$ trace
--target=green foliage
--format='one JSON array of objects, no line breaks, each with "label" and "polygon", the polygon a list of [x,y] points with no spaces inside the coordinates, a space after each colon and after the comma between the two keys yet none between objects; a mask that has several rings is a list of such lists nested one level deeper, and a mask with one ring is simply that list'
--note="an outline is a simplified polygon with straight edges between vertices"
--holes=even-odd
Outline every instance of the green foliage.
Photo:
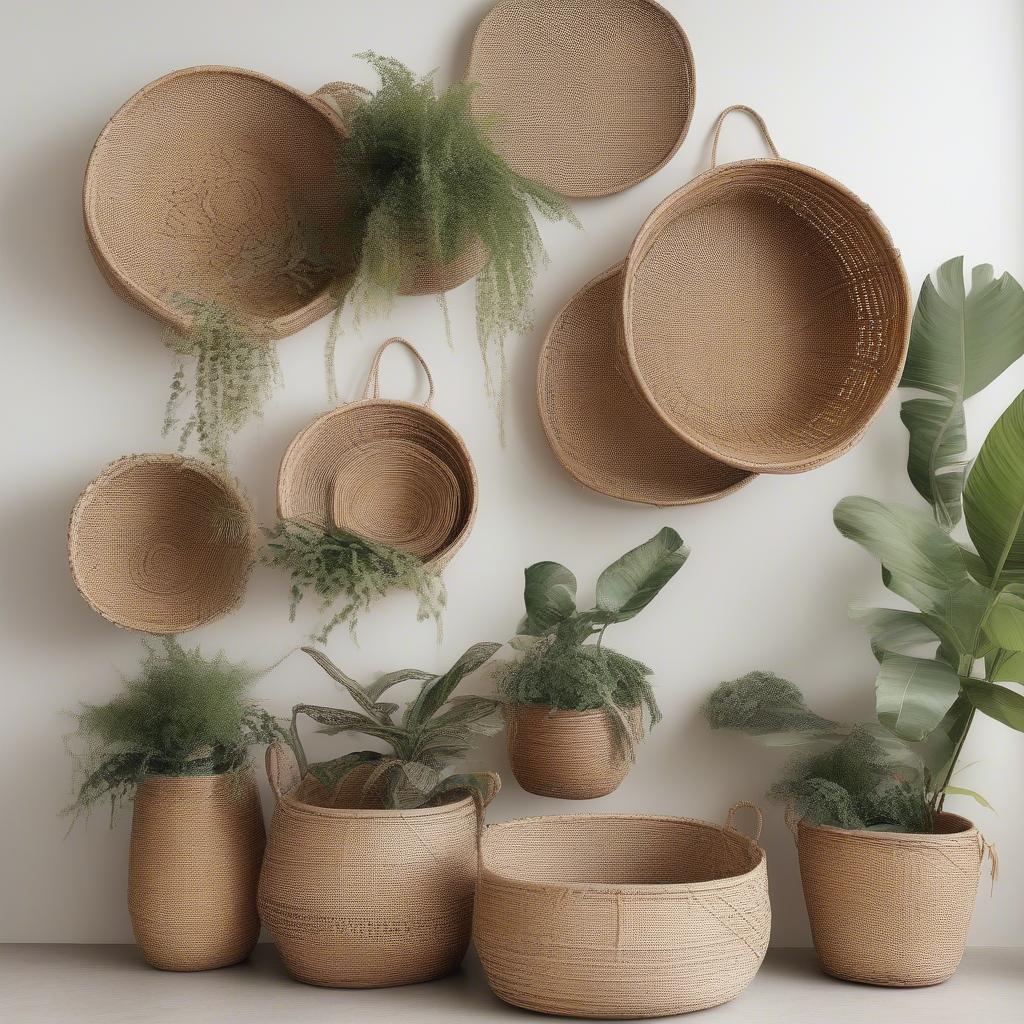
[{"label": "green foliage", "polygon": [[229,662],[221,652],[212,659],[204,659],[199,649],[185,650],[175,638],[166,638],[159,649],[148,645],[138,677],[125,681],[123,692],[104,705],[83,704],[76,716],[78,730],[68,738],[80,776],[76,799],[67,812],[76,815],[90,810],[99,800],[110,799],[112,814],[120,802],[131,798],[138,783],[148,774],[184,776],[218,774],[234,771],[246,764],[251,744],[268,744],[282,734],[275,719],[246,694],[260,673],[241,663]]},{"label": "green foliage", "polygon": [[712,728],[739,731],[758,737],[764,742],[788,745],[795,741],[809,740],[833,734],[840,728],[837,723],[819,716],[808,707],[800,690],[791,682],[770,672],[754,671],[738,679],[721,683],[704,702],[702,712]]},{"label": "green foliage", "polygon": [[341,607],[313,637],[316,642],[324,642],[336,625],[346,622],[354,640],[360,615],[376,600],[396,587],[412,590],[419,602],[417,621],[433,618],[437,627],[439,644],[442,638],[442,617],[446,602],[446,590],[441,576],[427,568],[418,557],[343,530],[333,529],[325,531],[299,521],[283,520],[264,531],[267,538],[265,564],[286,569],[292,581],[290,615],[292,621],[305,592],[311,591],[321,598],[323,612],[339,603]]}]

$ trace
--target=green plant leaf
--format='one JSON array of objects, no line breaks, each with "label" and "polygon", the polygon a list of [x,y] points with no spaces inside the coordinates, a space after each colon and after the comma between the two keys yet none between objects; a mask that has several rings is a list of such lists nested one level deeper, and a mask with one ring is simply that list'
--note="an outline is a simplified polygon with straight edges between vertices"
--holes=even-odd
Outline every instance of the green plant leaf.
[{"label": "green plant leaf", "polygon": [[362,765],[379,762],[384,759],[384,755],[378,752],[370,751],[356,751],[328,761],[320,762],[309,765],[309,772],[330,792],[334,791],[343,780],[353,771]]},{"label": "green plant leaf", "polygon": [[888,653],[883,659],[876,681],[876,709],[879,722],[897,736],[911,742],[921,741],[937,727],[958,696],[960,689],[960,680],[956,672],[944,662]]},{"label": "green plant leaf", "polygon": [[376,707],[376,703],[364,687],[343,672],[321,651],[315,648],[305,646],[300,649],[314,660],[333,680],[345,690],[368,716],[376,721],[383,723],[385,719],[380,710]]},{"label": "green plant leaf", "polygon": [[1017,652],[1024,652],[1024,596],[1021,595],[1019,586],[1014,585],[1003,590],[992,604],[984,623],[984,629],[995,645],[1008,651]]},{"label": "green plant leaf", "polygon": [[456,688],[466,676],[480,668],[502,647],[501,643],[483,642],[474,645],[467,650],[445,674],[425,683],[418,697],[407,708],[403,721],[405,727],[411,729],[419,728],[431,718],[448,700]]},{"label": "green plant leaf", "polygon": [[849,612],[851,619],[862,625],[869,633],[872,651],[879,662],[888,653],[909,655],[919,648],[926,646],[934,647],[942,641],[942,623],[920,612],[885,608],[864,608],[851,606]]},{"label": "green plant leaf", "polygon": [[1024,731],[1024,696],[1014,691],[1002,686],[976,679],[965,678],[960,681],[964,692],[971,703],[977,710],[1019,731]]},{"label": "green plant leaf", "polygon": [[364,688],[366,695],[375,702],[379,700],[380,696],[393,686],[412,680],[422,681],[434,678],[434,674],[418,669],[408,668],[395,671],[381,675],[375,682]]},{"label": "green plant leaf", "polygon": [[973,706],[963,693],[961,679],[961,692],[936,728],[921,742],[912,745],[912,749],[921,760],[927,770],[930,779],[940,781],[948,778],[954,767],[954,762],[958,756],[961,739],[969,726],[974,711]]},{"label": "green plant leaf", "polygon": [[666,527],[648,541],[629,551],[601,573],[597,583],[597,609],[608,616],[609,621],[621,622],[632,618],[647,606],[686,561],[689,551],[676,531]]},{"label": "green plant leaf", "polygon": [[557,562],[545,561],[533,564],[525,570],[524,598],[526,615],[517,632],[528,635],[541,635],[560,622],[572,615],[576,610],[577,581],[572,572]]},{"label": "green plant leaf", "polygon": [[993,663],[989,666],[991,673],[988,677],[993,682],[1009,682],[1024,684],[1024,652],[1006,652],[1005,656],[996,658]]},{"label": "green plant leaf", "polygon": [[991,804],[980,794],[974,790],[962,787],[951,785],[946,785],[942,791],[944,794],[966,796],[974,800],[982,806],[990,810],[994,810]]},{"label": "green plant leaf", "polygon": [[293,709],[293,723],[299,715],[304,715],[322,727],[320,731],[333,735],[348,732],[357,732],[377,738],[389,743],[400,743],[403,737],[403,731],[398,727],[355,712],[329,707],[305,704],[298,704]]}]

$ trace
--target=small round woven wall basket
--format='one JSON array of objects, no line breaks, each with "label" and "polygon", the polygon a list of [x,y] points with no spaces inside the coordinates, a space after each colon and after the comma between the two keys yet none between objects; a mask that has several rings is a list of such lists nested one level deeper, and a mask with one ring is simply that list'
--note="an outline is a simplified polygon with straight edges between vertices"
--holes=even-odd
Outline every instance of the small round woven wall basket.
[{"label": "small round woven wall basket", "polygon": [[120,296],[178,331],[187,331],[191,321],[186,305],[197,302],[221,304],[269,339],[289,336],[329,312],[336,303],[329,291],[334,272],[323,250],[323,240],[334,236],[343,215],[336,174],[336,155],[344,128],[329,105],[261,74],[237,68],[205,66],[176,71],[149,84],[121,107],[100,134],[89,161],[84,184],[84,219],[91,250],[107,281]]},{"label": "small round woven wall basket", "polygon": [[599,493],[624,500],[660,506],[684,505],[713,500],[731,493],[753,479],[752,474],[715,460],[687,443],[665,425],[641,395],[622,357],[622,263],[600,274],[581,289],[557,315],[543,345],[538,365],[537,392],[541,419],[549,445],[560,463],[576,481]]},{"label": "small round woven wall basket", "polygon": [[[759,115],[746,107],[730,107],[717,119],[712,150],[712,168],[658,205],[638,233],[625,264],[623,301],[625,354],[641,392],[671,431],[714,458],[750,472],[791,473],[813,469],[841,455],[856,443],[900,377],[908,345],[911,301],[905,270],[889,235],[873,211],[846,188],[816,170],[780,158]],[[775,157],[716,166],[719,133],[727,113],[742,109],[755,119]]]},{"label": "small round woven wall basket", "polygon": [[650,176],[668,161],[682,143],[690,124],[695,98],[695,68],[688,39],[675,18],[652,0],[500,0],[482,20],[474,38],[466,79],[478,85],[473,100],[475,112],[488,119],[495,148],[518,173],[570,198],[596,197],[623,191]]},{"label": "small round woven wall basket", "polygon": [[114,462],[82,492],[74,508],[69,525],[69,559],[73,578],[84,599],[102,616],[117,625],[153,634],[177,634],[226,615],[242,601],[257,546],[257,528],[248,502],[233,484],[203,461],[170,454],[128,455]]},{"label": "small round woven wall basket", "polygon": [[952,977],[962,958],[976,898],[981,866],[988,845],[972,823],[956,814],[938,814],[934,834],[910,834],[841,829],[798,822],[796,829],[801,878],[817,956],[825,973],[847,980],[890,987],[919,987],[941,983]]},{"label": "small round woven wall basket", "polygon": [[[475,470],[465,443],[450,425],[430,409],[435,390],[428,366],[414,347],[402,339],[391,338],[378,349],[372,364],[362,400],[339,407],[317,418],[295,437],[285,454],[278,475],[278,509],[280,518],[303,521],[322,528],[338,527],[415,555],[434,568],[444,567],[471,532],[477,509],[477,484]],[[393,343],[404,345],[422,365],[431,389],[425,405],[380,398],[379,385],[380,360],[384,351]]]},{"label": "small round woven wall basket", "polygon": [[527,818],[490,826],[484,834],[473,926],[474,943],[492,988],[502,1000],[537,1012],[574,1017],[620,1019],[666,1016],[708,1008],[735,998],[755,976],[767,948],[771,918],[764,854],[758,844],[732,827],[734,808],[725,827],[685,818],[644,815],[588,815]]}]

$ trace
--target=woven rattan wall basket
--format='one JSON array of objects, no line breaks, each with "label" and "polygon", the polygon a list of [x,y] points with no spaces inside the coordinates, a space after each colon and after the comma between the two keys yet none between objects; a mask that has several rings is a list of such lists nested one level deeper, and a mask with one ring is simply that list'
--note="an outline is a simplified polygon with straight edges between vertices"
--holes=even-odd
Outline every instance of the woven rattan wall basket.
[{"label": "woven rattan wall basket", "polygon": [[[363,398],[318,417],[294,438],[283,458],[278,476],[278,509],[281,519],[298,519],[320,527],[335,526],[416,555],[436,569],[446,564],[469,536],[477,511],[477,484],[475,470],[465,443],[449,424],[430,409],[435,387],[428,367],[414,347],[402,339],[391,338],[378,349],[372,364]],[[379,384],[380,361],[385,348],[396,343],[404,345],[422,365],[431,389],[425,405],[380,398]]]},{"label": "woven rattan wall basket", "polygon": [[342,215],[335,163],[343,125],[327,104],[253,71],[206,65],[174,72],[146,86],[119,109],[99,136],[89,161],[84,184],[84,216],[91,250],[106,279],[123,298],[181,332],[189,328],[189,318],[180,307],[182,300],[221,303],[267,337],[280,338],[298,331],[333,309],[332,269],[325,264],[321,241],[334,235]]},{"label": "woven rattan wall basket", "polygon": [[466,78],[477,84],[473,110],[495,123],[491,134],[497,150],[517,172],[571,198],[588,198],[619,192],[649,177],[670,159],[684,139],[690,124],[695,97],[695,69],[687,36],[671,14],[652,0],[500,0],[481,22],[474,39]]},{"label": "woven rattan wall basket", "polygon": [[[871,209],[840,184],[813,169],[780,159],[759,115],[745,107],[729,107],[717,120],[712,151],[712,168],[656,207],[635,239],[624,269],[624,345],[629,364],[642,393],[663,422],[683,439],[716,459],[751,472],[786,473],[808,470],[834,459],[854,445],[900,377],[909,337],[910,295],[904,267],[888,233]],[[718,135],[726,114],[741,109],[755,118],[776,158],[744,161],[716,167]]]},{"label": "woven rattan wall basket", "polygon": [[250,506],[237,487],[204,462],[175,455],[153,454],[123,457],[109,466],[79,497],[71,517],[68,542],[70,566],[76,586],[93,609],[116,625],[155,634],[178,634],[225,615],[241,603],[257,544],[257,530]]},{"label": "woven rattan wall basket", "polygon": [[724,827],[684,818],[643,815],[589,815],[528,818],[490,826],[484,834],[473,927],[474,942],[493,991],[506,1002],[542,1013],[591,1018],[647,1018],[688,1012],[721,1004],[740,994],[757,972],[766,951],[771,925],[764,854],[756,842],[730,827]]}]

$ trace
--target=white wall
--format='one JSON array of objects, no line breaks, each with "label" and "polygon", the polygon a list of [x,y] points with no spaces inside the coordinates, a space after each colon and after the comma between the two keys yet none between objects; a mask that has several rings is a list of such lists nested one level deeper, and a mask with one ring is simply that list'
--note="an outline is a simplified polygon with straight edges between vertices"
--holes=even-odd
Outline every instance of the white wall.
[{"label": "white wall", "polygon": [[[712,119],[727,103],[749,102],[765,115],[783,154],[824,169],[872,203],[902,249],[914,288],[943,259],[960,253],[1024,276],[1024,63],[1024,8],[1013,0],[859,0],[833,4],[805,0],[667,0],[691,39],[698,70],[698,104],[689,137],[668,167],[629,193],[576,206],[587,231],[543,227],[552,262],[537,284],[536,331],[512,341],[512,407],[508,450],[501,450],[483,393],[468,286],[450,297],[457,338],[450,351],[432,300],[404,300],[387,323],[372,323],[340,345],[341,378],[349,397],[360,388],[372,349],[388,333],[404,333],[423,349],[437,374],[439,410],[465,434],[480,472],[481,508],[475,532],[447,574],[451,598],[444,649],[436,649],[430,624],[416,625],[411,596],[394,596],[364,619],[359,649],[339,630],[330,654],[357,677],[410,664],[440,669],[474,640],[507,638],[521,613],[521,569],[542,557],[560,560],[577,571],[585,592],[607,561],[669,523],[694,549],[688,565],[649,611],[608,639],[654,666],[666,719],[641,751],[639,765],[618,793],[591,806],[563,805],[522,794],[509,775],[494,816],[608,809],[680,813],[720,820],[731,802],[763,793],[776,759],[740,738],[709,734],[695,709],[711,685],[757,666],[770,667],[802,684],[816,708],[835,716],[870,715],[874,664],[863,634],[845,615],[849,601],[885,601],[874,562],[831,527],[831,506],[847,493],[914,501],[903,467],[907,441],[892,398],[858,449],[821,470],[796,477],[765,477],[718,504],[662,511],[611,501],[579,488],[560,468],[545,445],[534,404],[533,375],[540,339],[555,311],[579,285],[621,257],[644,217],[661,198],[706,166]],[[44,0],[10,9],[5,20],[2,247],[5,371],[0,378],[3,453],[2,636],[6,679],[0,748],[4,750],[1,939],[105,942],[131,938],[124,900],[128,816],[111,833],[102,813],[67,839],[57,812],[69,797],[70,769],[59,739],[77,700],[105,700],[137,662],[139,639],[99,619],[76,594],[66,566],[65,521],[77,493],[107,462],[125,452],[167,449],[159,431],[172,365],[156,324],[112,296],[90,259],[81,227],[80,184],[90,146],[108,116],[140,86],[172,69],[209,62],[251,67],[308,90],[335,78],[375,84],[354,53],[371,47],[448,78],[458,73],[487,0],[339,2],[335,0],[110,0],[100,5]],[[982,887],[971,941],[978,945],[1021,944],[1024,737],[982,719],[975,729],[962,782],[987,794],[999,815],[954,801],[1000,846],[1005,870],[993,900]],[[323,405],[321,322],[279,346],[286,382],[264,420],[235,445],[235,467],[265,521],[273,517],[276,465],[290,437]],[[288,626],[286,579],[262,568],[241,611],[188,637],[260,664],[298,644],[312,619]],[[801,944],[808,938],[792,843],[774,806],[765,837],[772,880],[776,943]],[[281,714],[296,700],[328,701],[335,695],[325,677],[299,654],[261,684],[260,693]],[[975,443],[1024,383],[1024,365],[969,406]],[[739,120],[725,133],[725,159],[762,153],[753,128]],[[386,368],[387,390],[405,396],[415,380],[403,354],[396,353]],[[507,769],[499,738],[481,750],[480,762]]]}]

